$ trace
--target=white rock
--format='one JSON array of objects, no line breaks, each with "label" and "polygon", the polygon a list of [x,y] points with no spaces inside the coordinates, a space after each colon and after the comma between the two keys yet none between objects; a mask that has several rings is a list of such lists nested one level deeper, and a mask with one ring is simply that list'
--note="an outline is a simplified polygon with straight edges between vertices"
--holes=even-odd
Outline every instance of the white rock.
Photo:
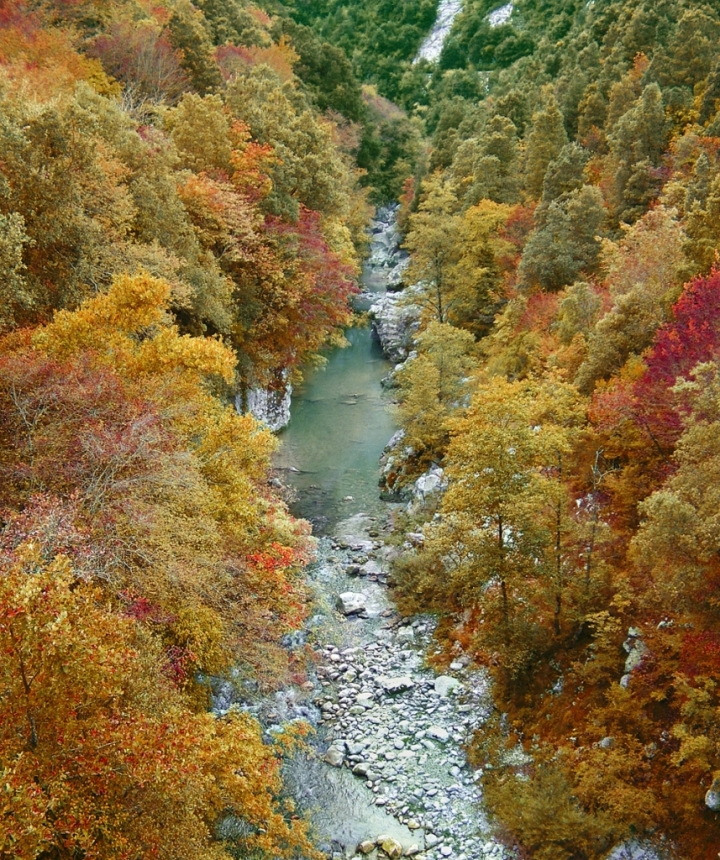
[{"label": "white rock", "polygon": [[460,681],[450,676],[443,675],[436,678],[434,684],[435,692],[442,696],[447,696],[455,690],[462,686]]},{"label": "white rock", "polygon": [[487,20],[490,26],[494,28],[505,23],[510,19],[514,7],[512,2],[510,2],[490,12],[487,16]]},{"label": "white rock", "polygon": [[365,610],[367,602],[367,596],[361,593],[348,591],[339,595],[337,599],[337,608],[345,615],[357,614]]},{"label": "white rock", "polygon": [[659,860],[660,856],[656,850],[648,843],[642,843],[636,840],[630,840],[618,846],[608,855],[607,860]]},{"label": "white rock", "polygon": [[427,736],[436,740],[442,743],[446,743],[450,737],[449,732],[445,729],[439,726],[430,726],[427,731]]},{"label": "white rock", "polygon": [[414,682],[409,675],[392,677],[386,676],[379,676],[378,681],[386,693],[395,694],[414,688]]},{"label": "white rock", "polygon": [[720,811],[720,778],[716,778],[705,796],[705,805],[713,811]]},{"label": "white rock", "polygon": [[236,398],[236,408],[238,412],[248,412],[268,427],[274,433],[288,425],[290,419],[290,408],[292,393],[292,387],[286,377],[280,380],[280,386],[276,389],[251,388],[247,394],[246,410],[242,409],[242,400],[239,394]]},{"label": "white rock", "polygon": [[396,640],[399,644],[406,643],[410,643],[415,641],[415,633],[412,627],[407,626],[403,626],[398,629],[396,635]]}]

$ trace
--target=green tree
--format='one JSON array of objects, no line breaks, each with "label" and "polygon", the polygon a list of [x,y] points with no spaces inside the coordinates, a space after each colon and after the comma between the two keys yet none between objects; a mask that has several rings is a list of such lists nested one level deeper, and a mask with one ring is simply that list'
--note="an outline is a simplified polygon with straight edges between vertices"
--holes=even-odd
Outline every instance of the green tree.
[{"label": "green tree", "polygon": [[205,16],[187,0],[173,0],[171,17],[168,26],[171,43],[176,50],[180,51],[181,65],[196,91],[202,96],[219,88],[222,82],[219,69],[212,55],[213,46],[208,34],[208,30]]},{"label": "green tree", "polygon": [[667,144],[668,125],[665,114],[661,90],[656,83],[646,86],[637,102],[617,121],[609,136],[610,146],[610,159],[614,172],[614,212],[617,222],[632,223],[644,214],[650,203],[659,194],[660,182],[654,171],[661,166],[661,160]]},{"label": "green tree", "polygon": [[529,197],[536,200],[540,198],[547,169],[551,162],[556,159],[567,142],[567,138],[563,118],[554,96],[551,92],[545,92],[544,97],[545,103],[543,109],[534,114],[531,126],[526,138],[525,169],[525,188]]},{"label": "green tree", "polygon": [[572,192],[563,199],[553,201],[542,213],[543,226],[531,235],[525,247],[518,271],[528,284],[538,283],[545,290],[556,290],[572,282],[581,271],[590,274],[596,269],[600,247],[600,238],[606,218],[606,212],[601,192],[596,187],[585,185],[578,190]]},{"label": "green tree", "polygon": [[598,318],[602,303],[601,298],[588,282],[576,282],[565,290],[565,294],[559,305],[556,329],[562,343],[569,345],[577,335],[582,335],[585,339],[593,329]]},{"label": "green tree", "polygon": [[[685,252],[690,262],[690,270],[687,274],[708,273],[715,262],[720,244],[720,177],[716,175],[711,178],[709,188],[704,190],[701,183],[699,186],[692,185],[688,191],[694,198],[686,216],[686,225],[687,241],[685,247]],[[701,171],[705,165],[700,164]],[[698,178],[702,181],[702,175]]]},{"label": "green tree", "polygon": [[350,204],[348,194],[354,182],[348,167],[342,160],[333,141],[331,127],[316,117],[303,97],[291,83],[284,84],[268,66],[254,66],[244,74],[237,76],[227,89],[227,102],[234,116],[247,122],[254,139],[272,146],[276,157],[269,170],[273,183],[272,190],[264,204],[275,213],[293,221],[298,219],[300,204],[329,217],[345,215]]},{"label": "green tree", "polygon": [[459,144],[448,174],[456,189],[456,193],[465,205],[474,205],[484,198],[499,203],[514,203],[518,201],[520,186],[518,141],[516,128],[511,120],[504,116],[496,115],[491,118],[479,136],[466,139]]}]

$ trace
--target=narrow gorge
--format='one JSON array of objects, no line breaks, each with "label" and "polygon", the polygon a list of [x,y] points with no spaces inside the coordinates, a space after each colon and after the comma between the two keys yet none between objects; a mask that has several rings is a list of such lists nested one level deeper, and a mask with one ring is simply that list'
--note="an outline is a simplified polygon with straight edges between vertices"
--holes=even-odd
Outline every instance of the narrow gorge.
[{"label": "narrow gorge", "polygon": [[[309,519],[320,538],[317,560],[307,569],[316,607],[307,629],[287,644],[292,647],[312,646],[318,662],[301,690],[284,691],[260,708],[259,715],[266,724],[294,718],[310,719],[317,731],[315,753],[292,763],[287,770],[288,784],[301,809],[309,814],[317,831],[318,844],[330,856],[383,855],[476,860],[509,856],[489,834],[475,775],[468,765],[462,747],[491,706],[484,672],[468,668],[468,659],[459,654],[446,675],[437,675],[425,664],[435,622],[428,616],[401,619],[388,592],[389,564],[397,549],[389,542],[393,513],[405,504],[381,502],[378,497],[379,458],[394,429],[392,404],[380,383],[392,365],[383,357],[374,329],[367,327],[349,331],[350,347],[329,353],[327,367],[311,373],[292,398],[292,420],[281,436],[283,445],[275,466],[296,495],[293,511]],[[385,292],[389,280],[392,288],[404,263],[392,208],[377,213],[359,306],[388,302],[395,307],[399,293]],[[387,312],[379,321],[387,349],[394,355],[409,332],[399,323],[388,343]]]}]

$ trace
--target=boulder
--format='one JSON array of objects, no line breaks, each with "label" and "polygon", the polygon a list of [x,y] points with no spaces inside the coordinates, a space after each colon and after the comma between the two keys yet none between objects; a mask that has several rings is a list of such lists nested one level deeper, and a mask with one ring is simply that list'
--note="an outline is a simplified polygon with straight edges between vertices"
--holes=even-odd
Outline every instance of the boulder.
[{"label": "boulder", "polygon": [[625,662],[624,673],[620,681],[621,686],[627,688],[630,682],[632,673],[641,663],[645,654],[648,649],[641,637],[641,632],[638,628],[632,627],[628,629],[628,636],[622,646],[628,655]]},{"label": "boulder", "polygon": [[424,498],[436,491],[441,487],[441,476],[431,472],[430,474],[424,475],[417,479],[414,490]]},{"label": "boulder", "polygon": [[411,677],[406,675],[393,677],[385,676],[381,676],[377,679],[386,694],[397,694],[412,689],[415,685]]},{"label": "boulder", "polygon": [[436,693],[442,696],[447,696],[457,689],[462,686],[460,681],[450,676],[443,675],[436,678],[434,684],[434,689]]},{"label": "boulder", "polygon": [[396,633],[396,641],[400,644],[407,644],[415,642],[415,632],[413,628],[408,626],[403,626],[398,629]]},{"label": "boulder", "polygon": [[631,839],[615,847],[608,856],[606,860],[660,860],[660,855],[650,843],[640,841]]},{"label": "boulder", "polygon": [[710,788],[705,795],[705,806],[713,811],[720,811],[720,777],[714,780]]},{"label": "boulder", "polygon": [[365,855],[370,853],[375,850],[376,845],[374,841],[368,840],[363,840],[357,847],[358,852]]},{"label": "boulder", "polygon": [[342,750],[335,746],[330,746],[326,753],[323,760],[327,763],[334,767],[341,767],[344,760],[344,754]]},{"label": "boulder", "polygon": [[442,743],[446,743],[450,737],[449,732],[444,728],[437,726],[432,726],[427,729],[426,736]]},{"label": "boulder", "polygon": [[393,860],[402,856],[403,852],[403,848],[400,842],[391,837],[386,837],[380,844],[381,850]]},{"label": "boulder", "polygon": [[277,387],[272,389],[258,388],[251,388],[247,393],[245,407],[244,409],[241,395],[236,396],[236,410],[240,413],[249,413],[267,426],[272,432],[276,432],[285,427],[290,422],[290,409],[292,393],[292,387],[285,372],[279,379]]},{"label": "boulder", "polygon": [[412,347],[412,341],[419,325],[420,307],[412,303],[412,292],[414,288],[407,288],[402,294],[392,293],[382,295],[371,307],[368,312],[372,322],[372,331],[387,358],[396,363],[403,361],[407,358]]},{"label": "boulder", "polygon": [[347,616],[359,613],[365,611],[367,602],[367,596],[361,593],[348,591],[339,595],[337,599],[337,607],[343,614]]}]

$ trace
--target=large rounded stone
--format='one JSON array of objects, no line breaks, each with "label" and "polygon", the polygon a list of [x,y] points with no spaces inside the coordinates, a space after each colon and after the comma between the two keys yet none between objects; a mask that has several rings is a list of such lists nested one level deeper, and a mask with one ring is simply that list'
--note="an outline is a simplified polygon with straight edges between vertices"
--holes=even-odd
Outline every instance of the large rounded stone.
[{"label": "large rounded stone", "polygon": [[337,746],[331,746],[327,751],[324,757],[324,761],[334,767],[339,767],[343,764],[344,756],[343,752]]},{"label": "large rounded stone", "polygon": [[434,684],[435,692],[442,696],[447,696],[461,686],[461,682],[451,676],[443,675],[436,678]]},{"label": "large rounded stone", "polygon": [[348,591],[339,595],[337,599],[337,608],[346,616],[362,612],[366,609],[367,599],[366,595],[361,593]]}]

